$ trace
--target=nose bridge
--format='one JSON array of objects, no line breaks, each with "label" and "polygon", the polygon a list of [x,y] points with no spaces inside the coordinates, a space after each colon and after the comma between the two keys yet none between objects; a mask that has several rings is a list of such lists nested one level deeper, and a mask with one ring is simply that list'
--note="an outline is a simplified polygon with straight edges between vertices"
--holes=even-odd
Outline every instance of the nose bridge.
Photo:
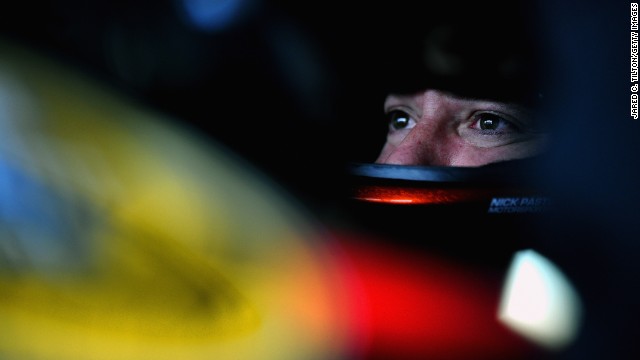
[{"label": "nose bridge", "polygon": [[442,161],[439,157],[442,151],[439,151],[440,143],[443,139],[437,139],[435,130],[427,123],[418,123],[394,150],[389,156],[386,162],[391,164],[406,165],[440,165]]},{"label": "nose bridge", "polygon": [[447,116],[448,100],[448,95],[442,91],[429,89],[421,94],[421,98],[422,116],[421,120],[428,122],[433,122],[437,121],[443,117]]}]

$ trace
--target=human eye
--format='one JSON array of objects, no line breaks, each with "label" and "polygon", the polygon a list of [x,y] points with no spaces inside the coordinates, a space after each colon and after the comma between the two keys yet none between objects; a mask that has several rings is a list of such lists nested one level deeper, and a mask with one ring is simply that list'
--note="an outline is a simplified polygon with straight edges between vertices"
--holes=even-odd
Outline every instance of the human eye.
[{"label": "human eye", "polygon": [[387,113],[387,117],[389,126],[389,132],[391,133],[402,130],[407,130],[413,128],[417,122],[406,112],[401,110],[392,110]]},{"label": "human eye", "polygon": [[485,135],[502,135],[523,132],[522,126],[517,123],[515,119],[508,119],[507,116],[500,115],[496,113],[486,112],[482,112],[480,113],[474,114],[470,127],[472,129],[481,132]]},{"label": "human eye", "polygon": [[484,147],[495,147],[528,140],[535,136],[536,132],[534,131],[529,117],[522,113],[510,114],[498,111],[483,111],[473,113],[464,124],[461,128],[460,133],[463,138],[477,146]]}]

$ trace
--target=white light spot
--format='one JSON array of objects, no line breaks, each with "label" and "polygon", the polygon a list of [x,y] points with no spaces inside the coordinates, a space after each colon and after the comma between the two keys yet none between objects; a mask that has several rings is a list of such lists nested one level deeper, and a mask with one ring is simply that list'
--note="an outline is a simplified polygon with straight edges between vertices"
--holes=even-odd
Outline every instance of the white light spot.
[{"label": "white light spot", "polygon": [[576,337],[581,320],[582,304],[573,286],[559,268],[546,258],[532,250],[524,250],[516,253],[513,260],[504,285],[498,315],[499,320],[516,332],[537,344],[551,350],[559,350],[570,344]]}]

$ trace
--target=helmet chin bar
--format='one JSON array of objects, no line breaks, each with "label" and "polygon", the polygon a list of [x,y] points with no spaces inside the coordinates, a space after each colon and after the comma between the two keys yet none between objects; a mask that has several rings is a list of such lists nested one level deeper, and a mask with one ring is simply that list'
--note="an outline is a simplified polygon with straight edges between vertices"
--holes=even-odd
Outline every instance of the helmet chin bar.
[{"label": "helmet chin bar", "polygon": [[550,199],[533,180],[534,158],[502,162],[478,167],[409,166],[367,163],[351,163],[347,169],[350,181],[346,203],[356,221],[363,229],[419,251],[438,254],[475,264],[501,268],[507,266],[514,251],[529,247],[535,240],[534,222],[539,220],[552,203]]},{"label": "helmet chin bar", "polygon": [[351,163],[348,170],[353,179],[350,195],[353,199],[360,201],[393,204],[428,205],[461,204],[476,204],[487,203],[487,211],[514,212],[533,212],[538,211],[548,204],[548,200],[543,197],[531,181],[527,173],[531,168],[531,159],[509,161],[477,167],[413,166],[366,163]]}]

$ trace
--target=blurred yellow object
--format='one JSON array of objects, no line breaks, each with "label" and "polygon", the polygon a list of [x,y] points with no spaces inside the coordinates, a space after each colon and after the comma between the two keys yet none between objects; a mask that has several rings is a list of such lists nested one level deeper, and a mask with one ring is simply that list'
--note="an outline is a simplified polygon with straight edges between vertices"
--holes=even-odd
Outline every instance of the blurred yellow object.
[{"label": "blurred yellow object", "polygon": [[0,174],[0,224],[0,359],[337,359],[342,355],[349,340],[338,273],[339,266],[316,226],[288,195],[236,156],[171,119],[136,104],[79,73],[9,42],[0,43]]}]

